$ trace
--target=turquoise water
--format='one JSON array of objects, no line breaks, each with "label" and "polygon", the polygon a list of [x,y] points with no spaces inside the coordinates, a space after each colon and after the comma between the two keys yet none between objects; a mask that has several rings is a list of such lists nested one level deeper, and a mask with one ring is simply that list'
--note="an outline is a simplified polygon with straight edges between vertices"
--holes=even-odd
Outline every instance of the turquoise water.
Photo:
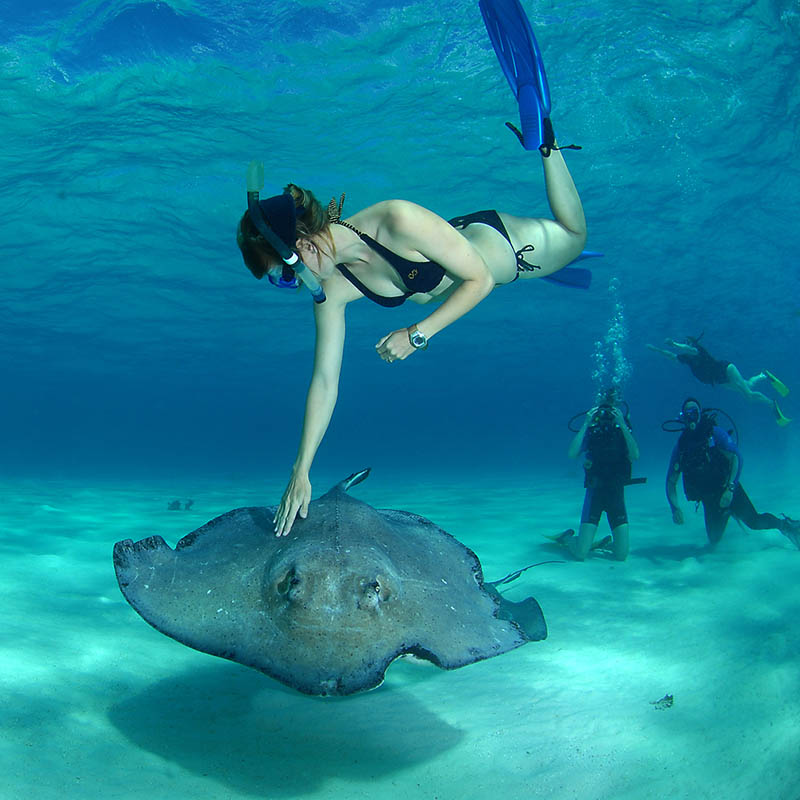
[{"label": "turquoise water", "polygon": [[[109,556],[115,540],[161,533],[171,542],[229,507],[277,503],[295,454],[314,342],[310,299],[272,292],[245,271],[234,242],[249,160],[264,160],[267,192],[296,181],[324,199],[345,190],[349,212],[390,196],[414,200],[446,217],[488,207],[525,215],[548,214],[538,155],[524,152],[502,125],[517,113],[474,2],[91,2],[6,4],[0,40],[4,118],[0,196],[0,365],[3,377],[0,473],[6,501],[0,520],[4,742],[0,771],[15,796],[138,797],[196,797],[478,797],[502,787],[507,795],[565,798],[681,796],[791,797],[800,793],[793,766],[798,744],[796,590],[800,557],[777,532],[745,534],[732,524],[718,554],[702,554],[702,522],[673,527],[660,488],[674,438],[659,429],[688,393],[727,410],[739,426],[745,458],[744,484],[759,509],[800,516],[798,423],[778,429],[767,409],[704,385],[643,346],[700,332],[712,353],[734,361],[745,376],[770,368],[794,390],[782,404],[788,417],[800,416],[798,168],[800,7],[795,2],[525,3],[548,66],[558,138],[584,146],[566,156],[586,208],[590,248],[604,251],[588,293],[534,281],[503,287],[409,360],[389,367],[373,354],[377,339],[420,318],[417,305],[388,311],[364,302],[351,305],[340,401],[311,475],[317,494],[360,467],[375,468],[357,494],[372,503],[425,514],[477,551],[490,578],[552,555],[541,535],[576,525],[583,496],[580,467],[566,459],[568,417],[591,404],[601,356],[608,376],[621,367],[648,485],[629,489],[632,553],[623,566],[600,559],[533,571],[515,591],[536,594],[552,627],[549,640],[451,674],[396,664],[379,692],[329,705],[292,695],[264,677],[178,646],[145,625],[120,598]],[[169,499],[195,498],[192,512],[167,513]],[[648,703],[674,690],[676,707],[659,713]]]}]

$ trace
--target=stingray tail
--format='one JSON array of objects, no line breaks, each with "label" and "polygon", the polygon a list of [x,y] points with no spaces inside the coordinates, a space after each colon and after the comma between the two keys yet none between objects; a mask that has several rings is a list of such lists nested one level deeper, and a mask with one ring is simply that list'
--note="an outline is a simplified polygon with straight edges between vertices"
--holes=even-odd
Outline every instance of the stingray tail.
[{"label": "stingray tail", "polygon": [[348,491],[351,487],[360,483],[366,479],[370,473],[371,468],[366,468],[353,474],[343,480],[340,484],[341,489],[344,491]]},{"label": "stingray tail", "polygon": [[562,564],[567,562],[561,560],[550,560],[532,564],[510,573],[502,578],[495,581],[485,582],[492,586],[497,586],[510,583],[518,578],[521,574],[527,570],[538,566],[557,563]]}]

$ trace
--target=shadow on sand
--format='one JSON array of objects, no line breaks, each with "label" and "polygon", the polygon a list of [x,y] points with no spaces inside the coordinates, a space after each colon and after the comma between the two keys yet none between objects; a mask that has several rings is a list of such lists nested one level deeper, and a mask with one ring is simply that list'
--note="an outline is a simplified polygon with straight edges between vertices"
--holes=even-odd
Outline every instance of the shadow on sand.
[{"label": "shadow on sand", "polygon": [[[112,724],[132,743],[188,771],[253,796],[285,797],[304,795],[317,790],[330,779],[370,781],[429,760],[454,747],[464,735],[419,703],[412,693],[386,685],[370,693],[343,698],[310,698],[287,689],[255,672],[222,663],[160,681],[114,705],[108,714]],[[402,665],[394,665],[393,672],[402,672]]]}]

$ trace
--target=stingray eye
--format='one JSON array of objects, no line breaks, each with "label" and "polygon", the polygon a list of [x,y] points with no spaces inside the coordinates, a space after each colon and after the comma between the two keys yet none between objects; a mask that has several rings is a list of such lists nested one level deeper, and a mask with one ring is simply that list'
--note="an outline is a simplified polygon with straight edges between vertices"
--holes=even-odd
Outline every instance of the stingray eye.
[{"label": "stingray eye", "polygon": [[280,595],[288,595],[294,587],[298,585],[300,581],[295,572],[294,568],[290,568],[276,584],[276,589]]},{"label": "stingray eye", "polygon": [[385,601],[389,599],[391,593],[388,584],[382,580],[382,576],[378,575],[376,579],[369,584],[369,588],[374,591],[380,601]]}]

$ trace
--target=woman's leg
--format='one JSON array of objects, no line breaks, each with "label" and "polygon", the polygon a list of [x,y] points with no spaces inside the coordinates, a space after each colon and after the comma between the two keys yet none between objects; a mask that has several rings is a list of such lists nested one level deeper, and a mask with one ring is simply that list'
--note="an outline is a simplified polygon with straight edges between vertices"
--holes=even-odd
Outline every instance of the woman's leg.
[{"label": "woman's leg", "polygon": [[560,151],[554,151],[547,157],[542,159],[547,196],[555,221],[567,231],[580,240],[579,253],[585,243],[587,234],[587,229],[585,217],[580,198],[563,156]]},{"label": "woman's leg", "polygon": [[746,381],[741,374],[737,367],[731,362],[727,367],[726,375],[728,383],[723,385],[741,393],[749,400],[772,406],[774,402],[760,391],[754,391],[750,386],[761,376],[756,376]]},{"label": "woman's leg", "polygon": [[547,219],[518,217],[503,213],[500,215],[511,237],[513,247],[517,251],[528,245],[533,245],[534,251],[526,255],[525,260],[541,268],[534,271],[520,273],[520,278],[541,277],[551,274],[572,261],[580,254],[585,245],[587,234],[586,220],[578,192],[560,151],[554,151],[547,157],[542,157],[546,190],[548,199],[554,219]]}]

